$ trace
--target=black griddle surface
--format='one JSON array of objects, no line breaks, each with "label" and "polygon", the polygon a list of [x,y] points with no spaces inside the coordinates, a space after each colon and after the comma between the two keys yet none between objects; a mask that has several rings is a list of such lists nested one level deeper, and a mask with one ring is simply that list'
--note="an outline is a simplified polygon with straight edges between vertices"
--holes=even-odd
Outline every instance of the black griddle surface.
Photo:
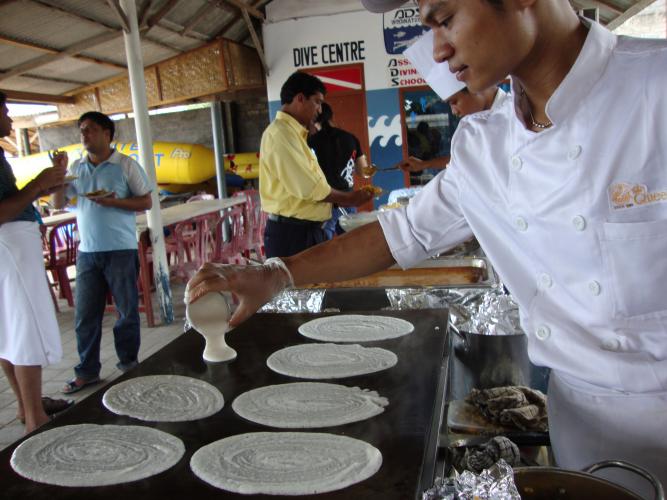
[{"label": "black griddle surface", "polygon": [[[189,461],[194,452],[204,445],[228,436],[249,432],[281,430],[252,423],[236,415],[230,406],[234,398],[251,389],[273,384],[300,381],[271,372],[265,362],[270,354],[286,346],[314,342],[297,333],[298,325],[325,314],[257,314],[227,336],[228,343],[239,353],[235,361],[211,365],[202,360],[203,338],[193,330],[179,337],[113,383],[144,375],[169,374],[189,376],[209,382],[220,389],[225,399],[225,407],[215,415],[198,421],[170,423],[152,423],[116,415],[103,408],[102,397],[108,386],[102,388],[41,429],[84,423],[149,426],[172,434],[183,440],[186,451],[181,461],[167,471],[147,479],[119,485],[89,488],[70,488],[46,485],[27,480],[16,474],[8,463],[17,443],[0,452],[0,497],[17,500],[47,498],[51,500],[72,499],[115,499],[196,500],[238,498],[276,498],[275,496],[234,494],[213,487],[196,477],[190,470]],[[389,370],[369,375],[324,381],[375,390],[390,400],[384,413],[365,421],[334,427],[303,430],[307,432],[327,432],[361,439],[378,448],[384,457],[381,469],[369,479],[339,491],[311,496],[318,499],[411,499],[417,495],[426,441],[435,438],[430,431],[435,412],[436,388],[446,345],[446,310],[373,312],[367,314],[384,314],[406,319],[414,324],[415,332],[401,338],[362,344],[367,346],[387,348],[398,355],[398,364]]]}]

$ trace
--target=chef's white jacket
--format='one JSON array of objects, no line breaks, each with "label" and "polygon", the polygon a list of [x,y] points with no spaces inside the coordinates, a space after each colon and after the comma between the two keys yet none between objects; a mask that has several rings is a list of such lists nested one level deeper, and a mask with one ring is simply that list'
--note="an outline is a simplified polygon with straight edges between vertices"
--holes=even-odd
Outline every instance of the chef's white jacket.
[{"label": "chef's white jacket", "polygon": [[513,81],[513,96],[496,109],[463,118],[453,138],[451,165],[424,188],[408,207],[380,213],[381,225],[394,258],[404,269],[467,239],[474,233],[499,275],[519,304],[532,361],[593,385],[620,391],[644,393],[667,390],[667,41],[618,37],[594,22],[575,64],[549,100],[545,111],[554,126],[538,134],[527,129],[519,111],[521,88]]}]

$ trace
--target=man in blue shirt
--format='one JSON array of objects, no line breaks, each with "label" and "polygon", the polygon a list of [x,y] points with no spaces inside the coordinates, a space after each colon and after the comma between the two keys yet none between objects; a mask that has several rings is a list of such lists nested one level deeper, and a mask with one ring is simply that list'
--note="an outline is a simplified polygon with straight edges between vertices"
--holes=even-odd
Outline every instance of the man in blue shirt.
[{"label": "man in blue shirt", "polygon": [[101,366],[99,358],[103,319],[107,291],[111,292],[119,316],[113,328],[116,351],[119,359],[118,368],[125,372],[136,365],[140,342],[140,323],[138,311],[138,261],[135,212],[151,209],[151,187],[143,170],[137,162],[111,147],[116,127],[109,117],[99,112],[87,112],[78,119],[82,142],[88,154],[71,165],[68,174],[77,178],[64,190],[54,195],[54,206],[63,207],[66,198],[76,197],[77,219],[80,238],[77,259],[75,310],[75,328],[80,362],[74,369],[76,376],[61,389],[66,394],[76,392],[88,385],[98,382]]}]

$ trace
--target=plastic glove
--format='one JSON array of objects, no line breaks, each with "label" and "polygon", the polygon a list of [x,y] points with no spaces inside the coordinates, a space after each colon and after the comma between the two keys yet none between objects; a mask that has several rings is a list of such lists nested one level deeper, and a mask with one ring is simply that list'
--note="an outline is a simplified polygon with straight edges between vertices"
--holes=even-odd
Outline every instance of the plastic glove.
[{"label": "plastic glove", "polygon": [[216,292],[231,292],[240,303],[229,322],[230,327],[234,327],[246,320],[267,302],[284,289],[293,286],[293,280],[290,272],[282,260],[278,258],[270,258],[264,264],[247,266],[209,263],[204,264],[188,283],[186,287],[184,299],[186,303],[194,302],[207,293]]}]

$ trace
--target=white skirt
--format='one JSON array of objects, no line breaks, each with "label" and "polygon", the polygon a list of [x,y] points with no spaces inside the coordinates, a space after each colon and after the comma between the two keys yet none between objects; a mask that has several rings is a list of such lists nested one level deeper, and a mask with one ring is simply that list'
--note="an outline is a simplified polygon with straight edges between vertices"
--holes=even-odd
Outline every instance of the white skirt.
[{"label": "white skirt", "polygon": [[[652,472],[663,483],[667,487],[667,392],[642,394],[623,393],[587,384],[552,371],[548,391],[548,412],[551,443],[558,466],[566,469],[580,470],[594,463],[609,460],[621,460],[632,463]],[[654,498],[654,491],[646,480],[632,473],[616,469],[605,469],[593,474],[620,484],[640,494],[642,498]]]},{"label": "white skirt", "polygon": [[30,366],[54,364],[59,362],[62,357],[60,334],[51,295],[49,291],[42,252],[41,236],[37,222],[17,221],[0,224],[0,358],[5,359],[16,365]]}]

